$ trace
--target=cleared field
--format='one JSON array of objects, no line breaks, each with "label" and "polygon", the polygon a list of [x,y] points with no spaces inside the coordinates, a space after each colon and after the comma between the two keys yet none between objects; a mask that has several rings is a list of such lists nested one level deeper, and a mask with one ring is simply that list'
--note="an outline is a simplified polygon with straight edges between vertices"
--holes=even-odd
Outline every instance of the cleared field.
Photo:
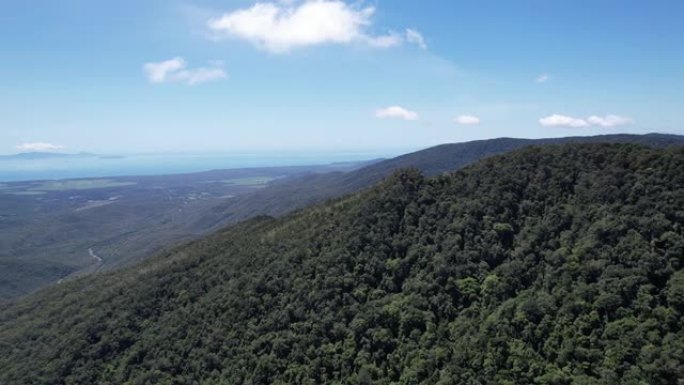
[{"label": "cleared field", "polygon": [[79,212],[87,210],[105,206],[118,202],[115,200],[107,200],[105,201],[94,201],[90,202],[85,205],[74,210],[75,212]]},{"label": "cleared field", "polygon": [[261,186],[265,185],[274,180],[280,178],[280,176],[257,176],[253,177],[248,177],[231,179],[223,180],[220,182],[227,184],[243,186]]},{"label": "cleared field", "polygon": [[25,196],[34,196],[41,195],[45,194],[45,191],[39,191],[35,190],[37,191],[10,191],[9,193],[14,195]]},{"label": "cleared field", "polygon": [[90,179],[86,180],[74,180],[52,181],[45,182],[29,189],[33,191],[58,191],[81,190],[99,189],[104,188],[121,187],[135,185],[137,182],[131,182],[117,181],[109,179]]}]

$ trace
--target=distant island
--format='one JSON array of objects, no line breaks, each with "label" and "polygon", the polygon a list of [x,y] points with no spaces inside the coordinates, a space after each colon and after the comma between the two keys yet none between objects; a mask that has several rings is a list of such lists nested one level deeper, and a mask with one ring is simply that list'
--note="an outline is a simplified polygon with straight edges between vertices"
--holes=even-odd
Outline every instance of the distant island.
[{"label": "distant island", "polygon": [[84,152],[76,153],[66,153],[44,152],[26,152],[10,155],[0,155],[0,161],[7,160],[39,160],[59,158],[63,159],[66,158],[75,158],[79,159],[86,158],[115,159],[125,158],[123,156],[113,155],[102,155]]}]

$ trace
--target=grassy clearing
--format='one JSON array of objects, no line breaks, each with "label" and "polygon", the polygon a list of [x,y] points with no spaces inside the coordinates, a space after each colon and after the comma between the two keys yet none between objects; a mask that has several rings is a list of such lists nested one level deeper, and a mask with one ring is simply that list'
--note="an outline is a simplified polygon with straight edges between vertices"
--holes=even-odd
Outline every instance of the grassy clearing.
[{"label": "grassy clearing", "polygon": [[75,212],[79,212],[87,210],[105,206],[118,202],[116,201],[112,201],[109,200],[105,201],[94,201],[89,203],[74,210]]},{"label": "grassy clearing", "polygon": [[227,184],[243,186],[261,186],[265,185],[279,177],[260,176],[256,176],[252,177],[239,178],[223,180],[220,182]]},{"label": "grassy clearing", "polygon": [[10,191],[9,193],[14,195],[27,196],[33,196],[46,194],[46,192],[44,191]]}]

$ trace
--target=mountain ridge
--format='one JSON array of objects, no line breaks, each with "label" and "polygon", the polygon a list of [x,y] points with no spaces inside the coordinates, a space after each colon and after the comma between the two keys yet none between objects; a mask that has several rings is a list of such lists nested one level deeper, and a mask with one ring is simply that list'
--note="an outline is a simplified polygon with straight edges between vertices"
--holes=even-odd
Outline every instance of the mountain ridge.
[{"label": "mountain ridge", "polygon": [[513,138],[498,138],[439,145],[375,163],[363,168],[342,174],[309,175],[290,180],[284,180],[252,195],[238,198],[218,207],[206,216],[206,223],[198,226],[207,226],[214,231],[224,226],[257,215],[267,215],[276,216],[301,208],[363,189],[390,175],[395,170],[408,167],[415,167],[429,176],[460,168],[487,157],[504,153],[532,145],[562,144],[569,143],[634,143],[660,148],[675,146],[684,146],[684,136],[667,134],[652,133],[644,135],[622,134],[535,139]]},{"label": "mountain ridge", "polygon": [[683,376],[684,332],[679,318],[684,314],[684,240],[681,208],[684,203],[684,149],[658,150],[627,144],[578,144],[528,148],[489,158],[455,172],[427,178],[414,169],[401,171],[369,189],[279,218],[259,217],[165,253],[135,268],[85,278],[42,292],[0,312],[0,380],[10,383],[199,383],[304,384],[327,383],[370,384],[446,384],[469,383],[602,384],[629,383],[674,384]]}]

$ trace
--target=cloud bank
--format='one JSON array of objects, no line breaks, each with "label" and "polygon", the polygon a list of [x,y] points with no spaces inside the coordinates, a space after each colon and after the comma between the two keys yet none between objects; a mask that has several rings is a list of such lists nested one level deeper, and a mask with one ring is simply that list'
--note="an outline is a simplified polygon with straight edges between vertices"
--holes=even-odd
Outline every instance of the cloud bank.
[{"label": "cloud bank", "polygon": [[403,34],[391,31],[386,34],[377,35],[369,32],[375,10],[373,6],[361,7],[357,5],[351,5],[339,0],[309,0],[305,1],[289,0],[287,1],[257,3],[251,7],[239,9],[208,21],[208,28],[218,37],[229,37],[248,41],[260,48],[273,53],[285,53],[297,48],[327,44],[345,44],[360,43],[373,47],[384,48],[398,46],[406,42],[426,49],[425,40],[419,32],[413,29],[406,29]]},{"label": "cloud bank", "polygon": [[415,112],[407,109],[400,106],[392,106],[376,110],[375,116],[379,118],[387,118],[402,119],[408,121],[414,121],[419,119],[419,115]]},{"label": "cloud bank", "polygon": [[586,120],[563,115],[556,114],[543,118],[539,120],[540,124],[545,127],[567,127],[578,128],[590,126],[589,125]]},{"label": "cloud bank", "polygon": [[65,149],[65,146],[50,143],[40,142],[32,142],[30,143],[24,143],[16,146],[16,150],[17,149],[21,151],[32,152],[41,152],[56,151],[60,150]]},{"label": "cloud bank", "polygon": [[633,124],[634,120],[633,119],[610,114],[603,117],[597,116],[591,116],[586,119],[572,117],[558,114],[556,114],[539,119],[540,124],[545,127],[557,127],[582,128],[592,126],[597,126],[609,128]]},{"label": "cloud bank", "polygon": [[191,69],[187,69],[187,64],[183,58],[176,57],[165,61],[157,62],[150,62],[143,65],[143,70],[151,83],[180,83],[188,85],[196,85],[218,80],[227,79],[227,75],[223,68],[223,64],[219,62],[212,62],[209,67],[202,67]]},{"label": "cloud bank", "polygon": [[476,125],[480,124],[481,121],[479,117],[471,115],[463,115],[456,117],[454,120],[455,123],[461,125]]},{"label": "cloud bank", "polygon": [[623,117],[615,115],[607,115],[603,117],[597,116],[591,116],[587,119],[590,124],[603,127],[613,127],[633,124],[634,120],[630,118]]}]

